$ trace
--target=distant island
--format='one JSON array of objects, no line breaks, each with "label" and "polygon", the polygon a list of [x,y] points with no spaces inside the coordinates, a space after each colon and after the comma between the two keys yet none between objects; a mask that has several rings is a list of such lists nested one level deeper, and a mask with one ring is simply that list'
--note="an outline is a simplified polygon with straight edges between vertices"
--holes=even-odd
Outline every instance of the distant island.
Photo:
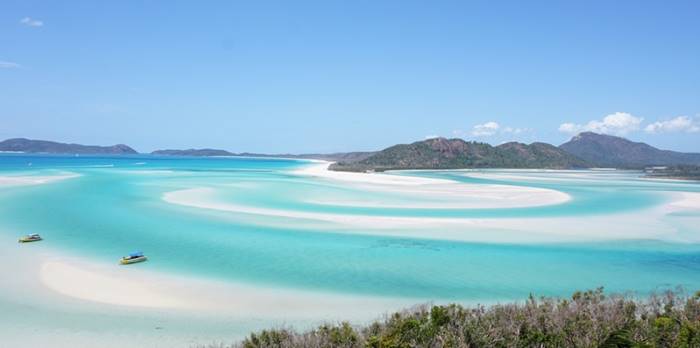
[{"label": "distant island", "polygon": [[675,166],[670,166],[650,167],[646,169],[646,177],[651,178],[669,179],[692,180],[700,180],[700,165],[677,165]]},{"label": "distant island", "polygon": [[700,153],[684,153],[658,149],[644,143],[635,142],[619,137],[588,132],[584,132],[558,147],[549,144],[537,142],[528,145],[523,143],[511,142],[496,146],[477,142],[468,142],[461,139],[434,138],[407,144],[395,145],[378,152],[364,159],[356,161],[340,161],[330,166],[331,170],[360,172],[365,171],[378,171],[408,169],[457,169],[480,168],[522,168],[567,169],[598,167],[606,167],[630,169],[643,169],[650,166],[669,165],[700,165]]},{"label": "distant island", "polygon": [[158,150],[151,152],[152,155],[167,156],[229,156],[234,156],[234,154],[225,150],[215,149],[191,149],[181,150],[168,149],[164,150]]},{"label": "distant island", "polygon": [[109,146],[83,145],[41,140],[34,140],[23,138],[13,138],[0,142],[0,152],[7,152],[39,153],[56,154],[109,154],[113,155],[132,154],[137,154],[137,151],[126,145],[120,144]]},{"label": "distant island", "polygon": [[250,157],[275,158],[311,159],[331,161],[357,161],[368,157],[375,152],[352,152],[342,153],[320,154],[268,154],[244,152],[242,153],[235,153],[220,149],[197,149],[177,150],[169,149],[167,150],[158,150],[151,152],[152,155],[169,156],[200,156],[204,157],[225,156]]},{"label": "distant island", "polygon": [[584,132],[575,136],[569,141],[561,145],[560,148],[600,167],[607,167],[639,169],[649,166],[692,165],[700,165],[700,153],[685,153],[666,150],[661,150],[644,143],[631,141],[621,137],[599,134],[591,132]]},{"label": "distant island", "polygon": [[533,143],[529,145],[513,142],[500,145],[495,147],[485,143],[475,142],[469,142],[459,139],[434,138],[407,144],[402,144],[393,146],[378,152],[362,160],[356,161],[340,161],[330,166],[330,170],[345,171],[379,171],[405,169],[452,169],[475,168],[548,168],[555,169],[584,168],[591,167],[590,163],[552,145],[544,143]]},{"label": "distant island", "polygon": [[[697,168],[700,164],[700,153],[685,153],[658,149],[644,143],[631,141],[620,137],[584,131],[558,147],[547,143],[535,142],[529,144],[510,142],[496,146],[484,143],[459,139],[434,138],[406,144],[398,144],[376,152],[355,152],[320,154],[267,154],[244,152],[236,153],[221,149],[169,149],[152,151],[151,155],[164,156],[198,156],[203,157],[224,156],[307,159],[331,161],[330,170],[358,172],[415,169],[517,168],[536,169],[571,169],[603,167],[641,170],[656,167],[654,171],[647,170],[647,175],[657,177],[698,179]],[[106,154],[110,155],[137,154],[134,149],[126,145],[102,146],[71,144],[50,141],[15,138],[0,142],[0,152],[13,152],[63,154]]]}]

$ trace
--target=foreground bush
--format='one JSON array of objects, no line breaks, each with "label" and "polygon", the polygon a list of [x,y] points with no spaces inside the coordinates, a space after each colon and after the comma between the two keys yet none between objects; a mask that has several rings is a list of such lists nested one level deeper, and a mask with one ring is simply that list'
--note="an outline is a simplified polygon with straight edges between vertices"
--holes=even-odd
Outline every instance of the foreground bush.
[{"label": "foreground bush", "polygon": [[393,314],[380,321],[361,327],[355,327],[345,323],[321,326],[311,331],[300,333],[284,329],[265,330],[251,335],[241,343],[231,346],[249,348],[280,347],[387,347],[514,347],[562,347],[641,348],[645,347],[700,348],[700,292],[688,297],[679,292],[669,292],[642,300],[621,296],[606,296],[600,288],[594,291],[578,292],[569,299],[536,298],[531,297],[523,304],[511,304],[465,308],[459,305],[437,306],[423,306]]}]

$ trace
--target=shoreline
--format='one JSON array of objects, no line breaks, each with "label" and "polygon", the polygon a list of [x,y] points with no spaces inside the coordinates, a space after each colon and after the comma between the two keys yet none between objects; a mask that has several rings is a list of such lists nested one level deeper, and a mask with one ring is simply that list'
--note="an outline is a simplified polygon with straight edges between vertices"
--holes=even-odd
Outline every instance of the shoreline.
[{"label": "shoreline", "polygon": [[[221,340],[241,339],[253,331],[273,326],[288,326],[292,324],[299,330],[329,322],[348,320],[359,324],[380,318],[383,314],[414,305],[417,299],[345,294],[289,288],[271,287],[225,280],[218,280],[138,268],[100,262],[63,252],[44,244],[22,245],[3,233],[0,237],[0,253],[16,262],[0,264],[0,277],[8,280],[0,291],[0,310],[8,315],[0,317],[0,334],[4,343],[13,342],[13,347],[35,347],[26,335],[35,330],[46,331],[37,339],[45,345],[47,337],[53,337],[51,347],[93,346],[105,334],[100,323],[94,329],[88,322],[109,323],[109,335],[114,337],[100,347],[122,347],[127,343],[133,344],[136,336],[139,343],[154,347],[189,347],[193,344],[204,344]],[[57,323],[50,320],[54,313],[64,313],[73,321]],[[158,326],[167,329],[179,328],[177,332],[169,331],[159,332]],[[163,341],[163,333],[169,337]]]},{"label": "shoreline", "polygon": [[[700,236],[680,235],[660,221],[663,216],[681,209],[700,210],[700,198],[681,197],[672,192],[667,192],[670,202],[649,208],[642,219],[638,219],[639,211],[587,216],[588,224],[581,224],[579,216],[548,217],[476,218],[361,215],[326,212],[313,212],[249,206],[217,200],[214,196],[216,190],[207,186],[187,189],[166,192],[161,198],[168,203],[207,210],[219,211],[256,217],[268,217],[247,222],[268,226],[281,226],[284,222],[275,221],[276,218],[301,220],[305,227],[320,232],[334,232],[382,236],[446,240],[462,242],[531,244],[538,243],[546,244],[644,239],[691,243],[700,241]],[[373,173],[337,173],[326,170],[329,161],[292,171],[296,175],[309,176],[329,180],[340,179],[339,182],[352,184],[364,189],[398,189],[405,191],[425,186],[446,185],[453,187],[463,185],[449,180]],[[674,206],[673,201],[686,200],[682,206]],[[324,224],[316,227],[313,222]],[[514,186],[502,185],[509,188]]]},{"label": "shoreline", "polygon": [[[446,218],[400,217],[300,212],[249,207],[213,201],[207,197],[212,191],[206,188],[197,188],[166,193],[163,199],[169,203],[201,209],[274,218],[290,218],[334,224],[330,230],[328,225],[316,226],[311,224],[304,227],[321,232],[335,232],[404,238],[431,239],[462,242],[509,244],[548,244],[626,240],[650,239],[674,242],[700,242],[700,236],[691,236],[693,240],[678,239],[673,230],[657,221],[659,216],[682,209],[700,209],[700,198],[688,200],[683,206],[662,205],[648,210],[649,220],[634,221],[637,212],[588,217],[588,224],[580,224],[580,217],[544,218]],[[277,226],[274,222],[258,221],[262,225]],[[625,230],[615,227],[627,221]],[[598,226],[594,230],[589,226]]]},{"label": "shoreline", "polygon": [[59,294],[80,300],[109,306],[128,307],[144,310],[159,309],[215,314],[225,310],[229,316],[243,318],[253,317],[273,319],[306,320],[321,317],[333,318],[335,313],[354,313],[351,318],[359,319],[379,308],[390,310],[400,304],[415,302],[410,299],[398,300],[380,296],[353,295],[291,288],[272,288],[234,281],[202,278],[153,270],[137,269],[138,266],[97,263],[87,259],[70,256],[61,256],[54,252],[53,256],[42,261],[39,270],[39,279],[46,288]]},{"label": "shoreline", "polygon": [[[358,294],[342,291],[328,291],[252,283],[230,279],[209,278],[139,267],[100,262],[52,247],[50,241],[21,245],[6,231],[0,231],[0,252],[13,261],[0,265],[0,276],[8,280],[0,292],[0,310],[10,314],[0,317],[0,336],[13,346],[42,346],[48,340],[58,347],[87,346],[108,334],[109,342],[101,346],[120,347],[138,342],[156,347],[184,347],[212,342],[218,338],[237,339],[255,330],[277,326],[303,328],[337,320],[361,323],[380,318],[383,314],[427,302],[431,299]],[[258,216],[260,224],[274,223],[274,216],[291,219],[305,219],[327,224],[308,229],[314,232],[366,233],[370,235],[505,244],[534,244],[637,240],[646,239],[698,243],[700,239],[696,234],[678,235],[674,229],[661,221],[664,215],[687,211],[700,212],[700,192],[662,192],[668,195],[668,201],[643,211],[586,217],[586,223],[581,223],[581,217],[543,218],[430,218],[357,215],[317,212],[301,212],[290,210],[257,208],[216,201],[213,188],[196,187],[167,192],[161,198],[168,203]],[[414,195],[476,195],[479,201],[486,202],[484,187],[509,195],[528,194],[545,194],[558,191],[506,185],[484,185],[480,190],[451,180],[376,173],[340,173],[340,185],[384,192],[410,192]],[[335,181],[338,174],[323,169],[330,162],[320,161],[300,170],[296,175]],[[47,184],[70,177],[55,175],[46,180],[43,176],[21,176],[37,179],[29,184]],[[51,322],[57,313],[71,319],[58,323]],[[37,343],[31,340],[37,330],[41,330]],[[698,218],[692,218],[680,223],[693,224]],[[321,204],[338,204],[326,199]],[[449,300],[456,303],[470,303],[465,301]]]},{"label": "shoreline", "polygon": [[[559,191],[524,186],[487,184],[470,184],[444,179],[389,174],[385,173],[359,173],[334,171],[327,169],[332,162],[323,161],[317,164],[311,165],[290,172],[295,175],[326,179],[338,182],[349,183],[364,190],[399,193],[426,197],[435,196],[457,198],[470,198],[479,200],[470,204],[453,205],[448,208],[507,208],[530,207],[561,204],[568,202],[572,199],[570,195]],[[428,206],[423,208],[441,208]]]},{"label": "shoreline", "polygon": [[51,183],[81,176],[80,174],[69,172],[64,172],[63,174],[51,175],[4,175],[0,176],[0,188],[14,187],[21,186],[39,185]]}]

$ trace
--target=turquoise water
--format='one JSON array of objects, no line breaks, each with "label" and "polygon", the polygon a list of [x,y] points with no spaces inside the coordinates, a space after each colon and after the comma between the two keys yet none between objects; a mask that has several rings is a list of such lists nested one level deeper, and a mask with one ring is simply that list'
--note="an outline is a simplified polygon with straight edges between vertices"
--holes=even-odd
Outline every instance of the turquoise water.
[{"label": "turquoise water", "polygon": [[[38,231],[56,249],[111,263],[130,250],[141,249],[151,257],[149,262],[138,266],[159,271],[274,287],[432,300],[484,301],[525,298],[529,294],[565,296],[576,290],[605,286],[610,291],[634,291],[642,293],[678,286],[691,290],[700,289],[700,244],[650,240],[531,244],[477,243],[386,236],[380,228],[355,231],[327,222],[312,227],[304,219],[278,218],[194,208],[166,203],[162,198],[164,193],[191,188],[206,187],[214,189],[216,200],[239,205],[290,211],[353,215],[442,218],[517,218],[576,219],[585,225],[589,218],[627,214],[645,216],[649,210],[669,202],[668,192],[700,192],[700,186],[692,183],[652,182],[638,179],[639,172],[616,172],[544,173],[516,171],[482,171],[490,177],[470,176],[470,172],[406,172],[398,174],[442,178],[472,184],[520,185],[558,190],[574,198],[566,203],[538,207],[491,209],[395,208],[319,203],[315,198],[337,197],[353,202],[366,201],[399,202],[414,198],[398,192],[369,191],[339,182],[295,175],[290,172],[310,163],[302,161],[240,158],[161,158],[149,156],[117,157],[86,157],[0,155],[0,176],[27,175],[54,175],[70,172],[81,176],[47,184],[0,188],[0,233],[15,235]],[[700,236],[700,213],[690,210],[662,216],[659,222],[685,236]],[[441,202],[440,197],[422,197],[425,203]],[[520,176],[509,180],[508,174]]]}]

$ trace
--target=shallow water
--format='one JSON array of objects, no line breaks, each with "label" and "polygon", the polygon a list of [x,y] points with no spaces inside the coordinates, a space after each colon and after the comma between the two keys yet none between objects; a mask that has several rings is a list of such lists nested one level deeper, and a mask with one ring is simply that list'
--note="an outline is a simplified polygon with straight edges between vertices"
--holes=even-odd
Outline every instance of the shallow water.
[{"label": "shallow water", "polygon": [[[496,170],[403,172],[392,174],[441,178],[469,184],[516,185],[549,189],[567,193],[573,199],[564,203],[537,207],[473,209],[375,207],[372,203],[399,204],[408,201],[429,205],[451,202],[455,198],[412,196],[396,192],[367,190],[346,183],[291,174],[293,170],[310,164],[304,161],[242,158],[163,158],[148,156],[118,157],[90,157],[1,155],[0,176],[53,175],[70,172],[81,176],[40,185],[0,188],[0,233],[18,235],[33,232],[41,233],[52,248],[70,254],[79,254],[101,262],[112,262],[133,249],[143,250],[151,259],[138,267],[164,272],[254,284],[267,287],[304,289],[336,293],[411,298],[417,302],[429,300],[489,301],[525,298],[528,294],[568,296],[572,291],[603,286],[611,292],[635,291],[641,293],[678,286],[691,290],[700,289],[700,213],[692,209],[656,216],[648,213],[672,200],[669,192],[700,192],[700,186],[693,183],[643,181],[636,172],[561,171],[557,172]],[[341,215],[436,218],[521,219],[530,230],[540,219],[573,221],[593,229],[610,229],[611,225],[594,225],[592,218],[654,219],[653,223],[671,231],[668,238],[567,242],[552,236],[552,241],[532,243],[482,243],[431,238],[430,227],[418,234],[420,238],[389,236],[383,228],[355,230],[347,226],[290,217],[273,217],[188,207],[164,202],[164,193],[200,187],[212,189],[214,201],[259,208]],[[496,230],[466,226],[460,233],[490,234]],[[341,204],[321,203],[330,197]],[[510,233],[529,232],[517,228]]]}]

